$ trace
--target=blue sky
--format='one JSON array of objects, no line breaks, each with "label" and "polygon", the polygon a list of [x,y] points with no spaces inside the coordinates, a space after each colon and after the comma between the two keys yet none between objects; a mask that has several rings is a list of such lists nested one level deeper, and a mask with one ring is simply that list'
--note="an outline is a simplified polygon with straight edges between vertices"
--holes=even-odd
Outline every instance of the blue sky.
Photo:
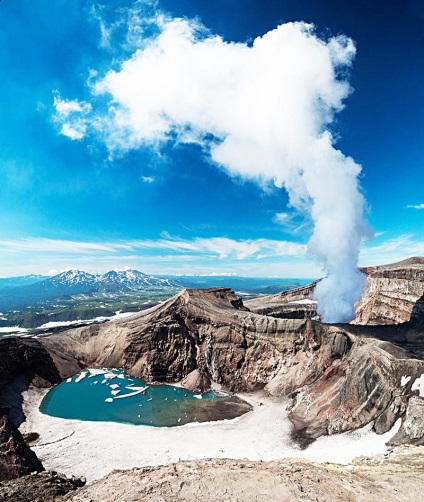
[{"label": "blue sky", "polygon": [[[0,117],[0,276],[8,276],[76,268],[99,272],[112,268],[133,267],[149,273],[233,273],[253,276],[316,277],[322,273],[321,265],[309,257],[306,246],[315,226],[309,215],[290,204],[287,191],[263,180],[257,171],[248,175],[211,159],[221,122],[200,137],[185,139],[174,128],[164,142],[156,135],[151,142],[138,138],[131,144],[127,125],[123,133],[125,145],[117,144],[116,123],[109,123],[111,95],[92,90],[111,70],[122,77],[117,83],[122,89],[129,78],[121,72],[124,64],[164,27],[150,17],[164,15],[169,23],[180,17],[208,28],[210,35],[219,35],[225,43],[238,43],[241,50],[283,23],[302,21],[315,24],[315,38],[324,41],[342,34],[355,41],[356,54],[351,63],[347,63],[338,79],[350,84],[354,92],[348,92],[326,126],[333,136],[333,145],[363,167],[359,177],[366,204],[366,217],[376,236],[361,246],[360,265],[372,265],[424,254],[423,140],[424,136],[424,4],[419,0],[375,2],[362,1],[308,0],[216,0],[140,2],[124,1],[92,2],[88,1],[4,0],[0,3],[1,112]],[[202,114],[199,110],[194,123],[198,124]]]}]

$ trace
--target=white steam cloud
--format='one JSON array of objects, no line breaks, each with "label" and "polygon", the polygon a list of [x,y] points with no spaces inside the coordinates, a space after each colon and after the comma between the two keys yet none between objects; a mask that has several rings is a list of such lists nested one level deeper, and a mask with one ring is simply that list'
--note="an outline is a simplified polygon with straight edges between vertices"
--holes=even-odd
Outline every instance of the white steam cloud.
[{"label": "white steam cloud", "polygon": [[[370,232],[363,217],[364,199],[359,189],[358,177],[361,167],[334,147],[332,135],[329,128],[351,90],[345,76],[355,54],[354,42],[342,35],[323,41],[314,33],[314,26],[300,22],[284,24],[256,39],[252,44],[230,43],[210,33],[199,23],[183,19],[170,19],[160,16],[159,33],[142,41],[132,57],[124,62],[119,71],[111,71],[93,86],[93,94],[109,97],[107,114],[95,113],[84,119],[87,130],[101,134],[111,152],[121,152],[146,146],[157,148],[168,142],[197,143],[214,163],[232,175],[256,180],[262,185],[271,182],[286,189],[289,195],[290,205],[313,219],[313,234],[308,245],[309,251],[324,267],[328,276],[318,284],[315,294],[321,312],[328,323],[346,321],[354,318],[354,304],[362,293],[362,277],[356,268],[361,240]],[[74,130],[73,123],[65,120],[69,130]],[[85,130],[79,122],[78,132]]]}]

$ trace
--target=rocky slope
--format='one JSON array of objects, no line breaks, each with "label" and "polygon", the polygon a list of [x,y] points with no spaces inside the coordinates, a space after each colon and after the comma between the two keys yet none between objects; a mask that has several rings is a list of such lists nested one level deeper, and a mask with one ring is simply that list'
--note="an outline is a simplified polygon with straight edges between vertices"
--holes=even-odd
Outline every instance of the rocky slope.
[{"label": "rocky slope", "polygon": [[234,500],[247,502],[272,500],[279,501],[308,500],[327,502],[333,501],[344,502],[354,501],[373,502],[380,500],[395,502],[421,500],[424,488],[424,461],[423,450],[414,451],[403,451],[385,458],[369,459],[358,459],[356,464],[347,468],[339,465],[325,464],[315,464],[311,462],[287,459],[273,462],[261,462],[225,460],[213,460],[184,462],[163,466],[112,472],[109,476],[93,483],[78,492],[70,492],[65,500],[75,502],[112,502],[120,499],[125,493],[125,501],[183,501],[202,500],[213,502]]},{"label": "rocky slope", "polygon": [[390,265],[364,268],[363,271],[367,277],[366,285],[363,295],[356,308],[356,324],[395,324],[409,321],[414,307],[417,301],[424,293],[424,258],[415,257]]}]

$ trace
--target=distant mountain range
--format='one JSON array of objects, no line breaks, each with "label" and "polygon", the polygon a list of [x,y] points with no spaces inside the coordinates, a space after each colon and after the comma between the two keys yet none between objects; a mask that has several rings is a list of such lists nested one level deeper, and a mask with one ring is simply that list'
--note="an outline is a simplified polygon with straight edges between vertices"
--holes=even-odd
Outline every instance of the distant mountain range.
[{"label": "distant mountain range", "polygon": [[132,295],[140,293],[150,293],[173,294],[184,287],[178,281],[148,275],[136,270],[130,270],[118,271],[112,270],[102,275],[91,274],[80,270],[68,270],[51,277],[36,275],[31,275],[19,277],[0,279],[0,310],[5,311],[33,306],[32,304],[55,299],[68,299],[77,295],[84,295],[90,297],[100,295],[109,298],[119,295]]},{"label": "distant mountain range", "polygon": [[266,294],[271,294],[297,287],[310,281],[303,280],[225,276],[207,276],[161,277],[149,275],[136,270],[112,270],[102,274],[93,274],[78,270],[68,270],[53,276],[31,275],[0,279],[0,338],[7,327],[34,328],[47,324],[110,317],[118,313],[134,312],[151,307],[177,293],[184,288],[196,288],[229,287],[245,298]]}]

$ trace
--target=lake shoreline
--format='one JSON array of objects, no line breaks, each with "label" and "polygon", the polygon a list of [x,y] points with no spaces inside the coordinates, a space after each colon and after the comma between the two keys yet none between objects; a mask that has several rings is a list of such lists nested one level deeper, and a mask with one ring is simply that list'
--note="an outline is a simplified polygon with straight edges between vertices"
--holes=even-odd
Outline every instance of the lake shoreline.
[{"label": "lake shoreline", "polygon": [[234,419],[214,422],[192,423],[176,427],[155,427],[104,422],[90,422],[57,418],[42,414],[38,407],[49,389],[39,389],[31,386],[20,395],[25,419],[20,428],[21,432],[37,432],[40,436],[39,440],[31,446],[46,469],[59,471],[69,475],[84,476],[89,481],[101,478],[113,470],[162,465],[181,460],[191,460],[211,458],[249,459],[266,461],[290,457],[326,462],[349,463],[357,455],[370,455],[387,452],[386,442],[394,432],[379,436],[372,432],[369,426],[360,431],[320,439],[303,451],[290,440],[292,427],[287,415],[287,400],[268,396],[264,392],[238,395],[252,406],[252,411]]}]

